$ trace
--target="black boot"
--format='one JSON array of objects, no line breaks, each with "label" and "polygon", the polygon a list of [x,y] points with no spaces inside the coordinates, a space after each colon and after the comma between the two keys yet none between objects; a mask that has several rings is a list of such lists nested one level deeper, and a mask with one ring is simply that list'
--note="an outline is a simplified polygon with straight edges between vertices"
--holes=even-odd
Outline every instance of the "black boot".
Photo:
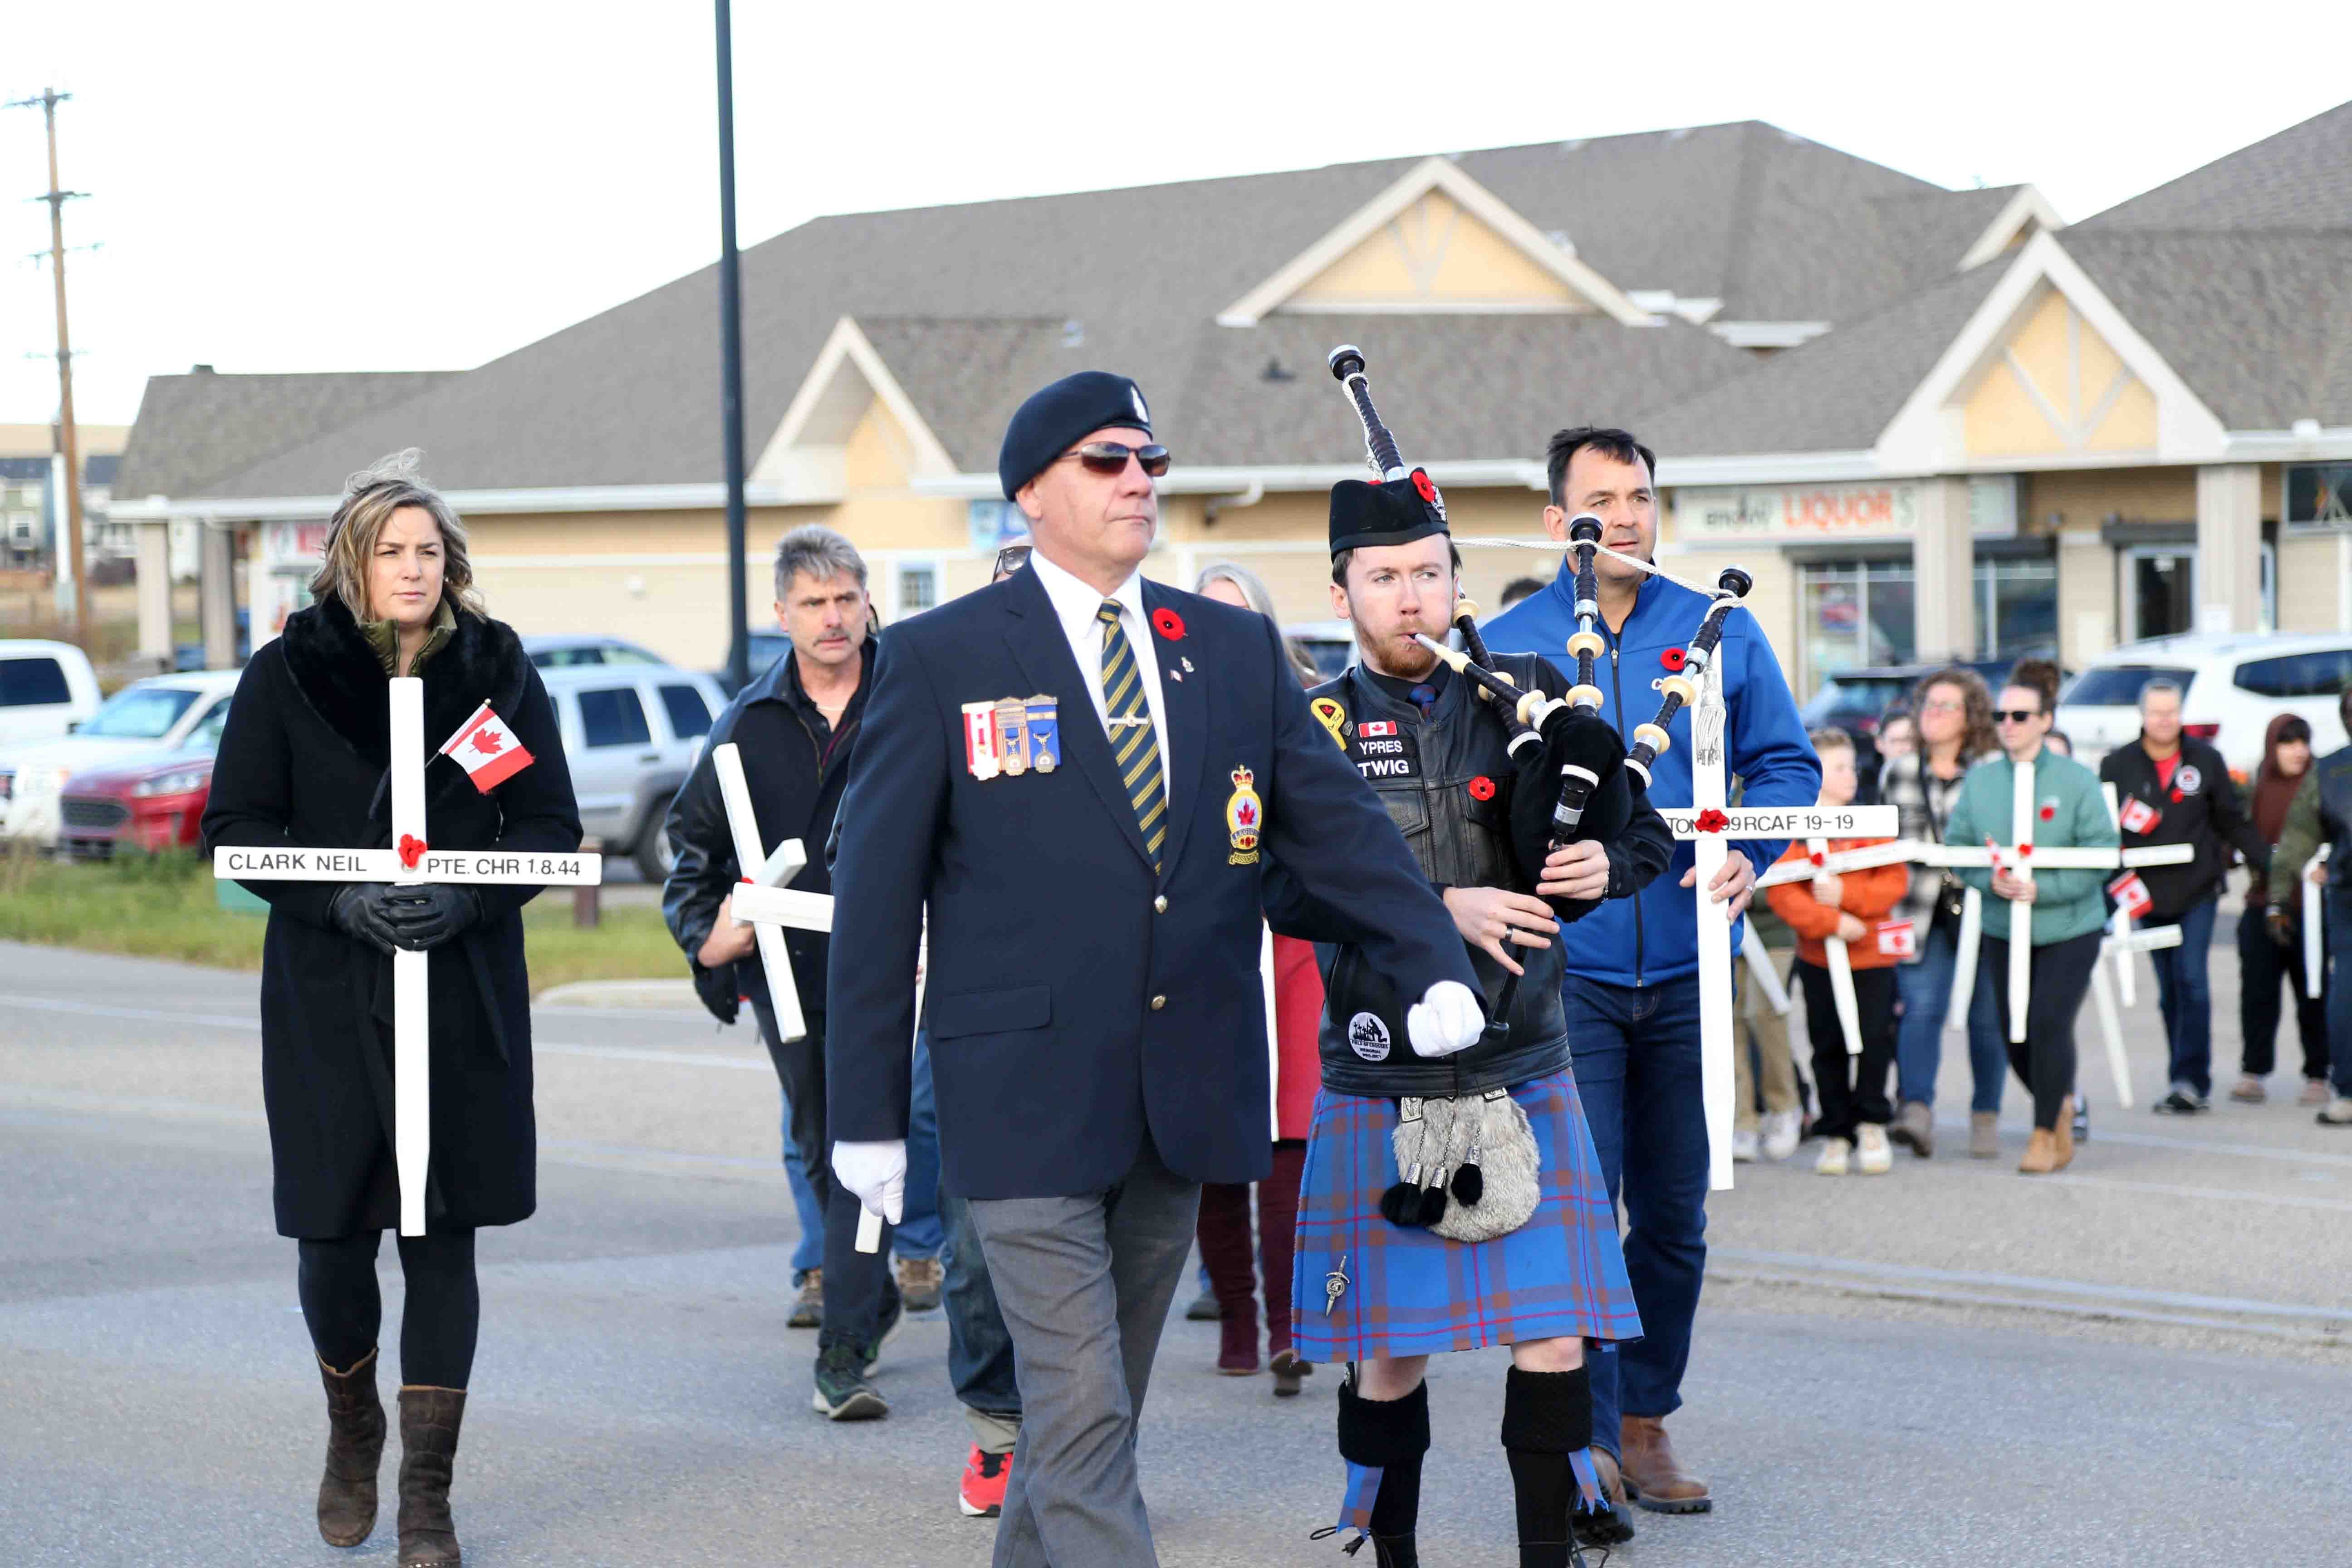
[{"label": "black boot", "polygon": [[1532,1373],[1514,1366],[1508,1370],[1501,1437],[1514,1481],[1518,1531],[1520,1568],[1564,1568],[1583,1562],[1570,1531],[1570,1505],[1579,1493],[1571,1456],[1591,1446],[1591,1404],[1588,1373],[1582,1368],[1559,1373]]},{"label": "black boot", "polygon": [[466,1390],[404,1385],[398,1394],[403,1452],[399,1479],[399,1568],[457,1568],[462,1561],[448,1500],[458,1436],[467,1397]]},{"label": "black boot", "polygon": [[373,1349],[344,1373],[320,1361],[330,1415],[329,1443],[316,1508],[320,1536],[330,1544],[340,1547],[358,1546],[370,1536],[378,1509],[378,1473],[388,1425],[376,1388],[376,1352]]},{"label": "black boot", "polygon": [[[1353,1376],[1340,1384],[1338,1424],[1339,1454],[1351,1466],[1380,1470],[1365,1533],[1374,1549],[1374,1568],[1420,1568],[1413,1537],[1417,1523],[1423,1459],[1431,1443],[1425,1383],[1397,1401],[1372,1401],[1360,1395]],[[1347,1549],[1352,1552],[1361,1545],[1360,1540]]]}]

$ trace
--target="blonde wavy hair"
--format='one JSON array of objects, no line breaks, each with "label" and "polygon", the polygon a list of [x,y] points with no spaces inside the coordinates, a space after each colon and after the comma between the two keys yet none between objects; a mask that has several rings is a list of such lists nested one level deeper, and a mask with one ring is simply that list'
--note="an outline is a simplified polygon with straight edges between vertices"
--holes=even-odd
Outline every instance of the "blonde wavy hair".
[{"label": "blonde wavy hair", "polygon": [[387,456],[346,479],[341,502],[331,518],[321,563],[309,584],[312,600],[336,597],[360,623],[370,619],[366,568],[383,527],[395,511],[407,506],[422,509],[432,518],[441,536],[444,565],[443,599],[453,610],[484,616],[483,603],[474,588],[465,526],[453,507],[420,476],[421,450],[412,447]]}]

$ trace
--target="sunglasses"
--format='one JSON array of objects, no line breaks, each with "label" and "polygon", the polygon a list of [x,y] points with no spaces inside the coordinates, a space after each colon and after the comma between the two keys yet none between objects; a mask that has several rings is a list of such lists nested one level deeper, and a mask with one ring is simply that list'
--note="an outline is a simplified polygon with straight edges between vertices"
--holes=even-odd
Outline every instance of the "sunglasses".
[{"label": "sunglasses", "polygon": [[993,575],[1003,575],[1018,571],[1028,563],[1033,547],[1029,545],[1013,545],[1000,550],[996,555],[992,570]]},{"label": "sunglasses", "polygon": [[1995,710],[1991,715],[1997,723],[2024,723],[2044,716],[2036,710]]},{"label": "sunglasses", "polygon": [[1064,457],[1075,457],[1092,472],[1106,475],[1117,475],[1124,470],[1130,456],[1139,462],[1146,475],[1155,479],[1166,475],[1171,464],[1171,454],[1164,446],[1154,444],[1135,447],[1114,442],[1091,442],[1080,446]]}]

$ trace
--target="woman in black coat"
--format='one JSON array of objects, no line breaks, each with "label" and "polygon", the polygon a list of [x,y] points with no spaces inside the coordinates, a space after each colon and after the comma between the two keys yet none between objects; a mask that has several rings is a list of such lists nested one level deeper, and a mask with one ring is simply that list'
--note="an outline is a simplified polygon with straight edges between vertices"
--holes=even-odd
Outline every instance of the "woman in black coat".
[{"label": "woman in black coat", "polygon": [[[529,989],[520,910],[537,887],[253,882],[247,887],[270,903],[261,991],[264,1093],[272,1145],[277,1228],[298,1241],[299,1297],[326,1384],[331,1426],[317,1516],[328,1542],[355,1546],[372,1531],[386,1418],[374,1384],[380,1304],[374,1265],[383,1232],[399,1219],[392,1136],[392,958],[394,948],[428,951],[431,1133],[425,1235],[397,1240],[407,1289],[402,1331],[400,1542],[402,1568],[460,1562],[446,1496],[479,1321],[473,1232],[528,1218],[536,1204]],[[463,526],[446,501],[415,478],[413,451],[352,477],[331,522],[310,605],[289,617],[283,635],[257,651],[240,681],[220,745],[202,830],[206,847],[389,847],[389,679],[396,673],[422,679],[427,748],[437,747],[487,701],[534,760],[484,794],[456,762],[429,752],[425,773],[427,835],[434,849],[577,850],[582,827],[550,699],[510,628],[484,616],[473,593]]]}]

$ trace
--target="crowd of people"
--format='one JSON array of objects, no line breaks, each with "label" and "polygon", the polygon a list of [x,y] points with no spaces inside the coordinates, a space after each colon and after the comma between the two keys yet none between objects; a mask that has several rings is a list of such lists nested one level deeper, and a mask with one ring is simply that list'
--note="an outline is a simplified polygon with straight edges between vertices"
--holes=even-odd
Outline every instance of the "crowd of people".
[{"label": "crowd of people", "polygon": [[[2331,1008],[2347,1015],[2341,979],[2307,984],[2305,883],[2324,888],[2323,907],[2342,903],[2343,872],[2314,858],[2346,820],[2339,773],[2352,762],[2318,766],[2306,718],[2283,713],[2269,723],[2261,761],[2244,794],[2218,750],[2183,731],[2180,686],[2158,677],[2140,691],[2140,734],[2085,769],[2053,724],[2060,674],[2046,659],[2020,660],[1997,695],[1973,668],[1958,664],[1928,675],[1879,721],[1877,798],[1898,810],[1898,839],[1948,847],[2015,846],[2015,773],[2031,767],[2038,818],[2026,842],[2045,848],[2185,847],[2186,855],[2128,868],[2032,868],[2030,853],[1982,867],[1893,863],[1771,887],[1770,914],[1797,937],[1794,977],[1805,999],[1812,1084],[1791,1058],[1786,1026],[1752,985],[1743,1005],[1738,1159],[1786,1160],[1804,1135],[1824,1141],[1815,1169],[1827,1175],[1890,1171],[1890,1143],[1930,1158],[1937,1148],[1936,1094],[1947,1027],[1966,1038],[1972,1083],[1969,1153],[1997,1158],[2003,1087],[2011,1071],[2033,1098],[2033,1132],[2020,1169],[2030,1175],[2064,1168],[2088,1131],[2074,1040],[2075,1022],[2121,906],[2134,929],[2178,928],[2178,942],[2149,949],[2167,1047],[2167,1078],[2154,1111],[2189,1117],[2210,1111],[2215,1089],[2210,952],[2231,871],[2246,873],[2238,931],[2241,1064],[2228,1098],[2252,1106],[2269,1100],[2282,1017],[2292,1011],[2302,1048],[2296,1100],[2326,1126],[2352,1126],[2352,1016],[2329,1027]],[[1811,736],[1822,764],[1824,805],[1854,799],[1853,740],[1833,728]],[[2022,1037],[2010,1027],[2011,909],[2032,906]],[[1847,942],[1860,1048],[1844,1042],[1822,951],[1831,939]],[[1960,973],[1969,889],[1982,901],[1975,974]],[[1767,953],[1786,953],[1784,931],[1759,931]],[[2343,922],[2329,915],[2326,939],[2340,951]],[[1885,841],[1833,842],[1832,855]],[[1952,1016],[1955,992],[1967,994],[1965,1016]],[[2352,692],[2340,710],[2352,725]]]},{"label": "crowd of people", "polygon": [[[1705,1269],[1709,1147],[1701,1086],[1699,920],[1751,918],[1735,1154],[1786,1159],[1808,1131],[1806,1081],[1789,1046],[1775,952],[1790,943],[1809,1022],[1818,1172],[1885,1173],[1897,1145],[1930,1156],[1943,1026],[1959,987],[1973,1081],[1970,1153],[1992,1157],[2006,1075],[2032,1093],[2026,1173],[2063,1169],[2084,1132],[2073,1026],[2117,900],[2181,936],[2155,960],[2169,1054],[2163,1112],[2200,1114],[2212,1093],[2208,950],[2229,867],[2248,864],[2240,1102],[2264,1098],[2285,985],[2294,988],[2305,1101],[2327,1125],[2352,1125],[2352,998],[2302,994],[2305,883],[2323,885],[2337,958],[2352,932],[2352,748],[2317,759],[2300,720],[2273,724],[2248,806],[2212,749],[2181,732],[2178,689],[2150,683],[2140,738],[2090,772],[2057,746],[2055,668],[2021,663],[1997,695],[1961,666],[1929,676],[1881,737],[1883,777],[1861,780],[1850,736],[1805,730],[1771,647],[1749,616],[1695,640],[1710,597],[1656,572],[1655,455],[1622,429],[1563,429],[1547,448],[1549,536],[1599,521],[1597,559],[1514,587],[1469,666],[1437,655],[1460,604],[1461,559],[1426,474],[1332,488],[1329,595],[1360,657],[1330,681],[1281,637],[1264,584],[1223,563],[1181,592],[1141,577],[1170,457],[1134,381],[1086,371],[1030,396],[1004,433],[998,478],[1032,531],[999,552],[991,585],[877,636],[863,559],[842,534],[806,526],[779,543],[773,595],[792,649],[721,714],[672,809],[665,917],[704,1005],[731,1022],[748,1001],[782,1091],[781,1151],[801,1229],[782,1321],[814,1331],[812,1406],[835,1422],[888,1415],[875,1368],[908,1310],[945,1308],[949,1381],[971,1425],[955,1505],[997,1521],[997,1564],[1147,1568],[1158,1561],[1138,1480],[1136,1436],[1162,1330],[1196,1245],[1219,1371],[1295,1397],[1319,1365],[1335,1365],[1338,1505],[1319,1527],[1381,1568],[1416,1568],[1431,1354],[1508,1346],[1499,1427],[1523,1568],[1561,1568],[1634,1535],[1634,1515],[1707,1512],[1716,1500],[1672,1444]],[[480,1315],[473,1240],[537,1206],[521,888],[276,881],[263,968],[263,1070],[278,1203],[329,1408],[318,1530],[346,1547],[372,1533],[389,1423],[376,1390],[377,1253],[406,1195],[393,1151],[394,955],[429,954],[433,1074],[424,1235],[404,1235],[398,1528],[403,1568],[461,1563],[449,1497]],[[252,661],[229,715],[204,826],[206,845],[390,844],[390,680],[417,679],[431,741],[489,711],[521,754],[489,783],[425,761],[435,847],[570,853],[582,834],[552,706],[510,630],[483,612],[457,513],[404,460],[352,476],[308,606]],[[1839,861],[1874,845],[1733,839],[1707,883],[1652,804],[1695,798],[1688,711],[1636,787],[1621,737],[1654,692],[1688,693],[1700,674],[1726,715],[1723,765],[1752,808],[1843,806],[1875,782],[1907,839],[1989,851],[1946,865]],[[749,841],[804,846],[796,889],[832,897],[831,928],[763,938],[733,914]],[[1571,636],[1589,649],[1611,722],[1561,703],[1537,735],[1497,692],[1559,688]],[[2188,845],[2186,858],[2130,872],[2030,863],[2033,849]],[[731,745],[749,782],[752,824],[731,821],[715,756]],[[1768,867],[1818,853],[1808,869],[1753,898]]]}]

